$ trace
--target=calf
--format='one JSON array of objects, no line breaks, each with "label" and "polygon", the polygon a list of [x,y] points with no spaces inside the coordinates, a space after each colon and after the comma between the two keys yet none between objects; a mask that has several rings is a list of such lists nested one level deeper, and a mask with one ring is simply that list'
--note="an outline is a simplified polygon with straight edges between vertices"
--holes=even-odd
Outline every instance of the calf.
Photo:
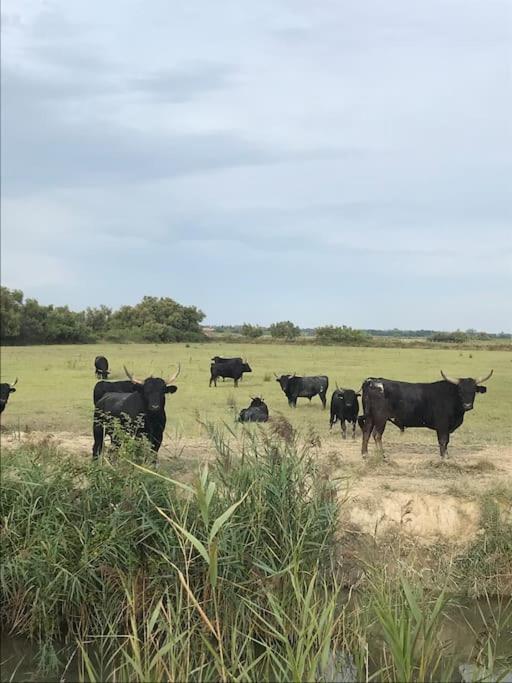
[{"label": "calf", "polygon": [[103,356],[96,356],[94,363],[95,365],[95,373],[97,378],[106,380],[110,373],[108,369],[109,366],[107,358]]},{"label": "calf", "polygon": [[330,415],[330,429],[339,420],[343,439],[346,439],[346,433],[347,431],[345,422],[352,423],[352,438],[355,439],[355,432],[358,419],[359,409],[359,403],[358,398],[361,394],[349,389],[337,388],[333,393],[331,398]]},{"label": "calf", "polygon": [[241,410],[238,419],[239,422],[267,422],[269,417],[269,413],[267,405],[264,402],[262,398],[255,397],[251,399],[251,402],[248,408]]}]

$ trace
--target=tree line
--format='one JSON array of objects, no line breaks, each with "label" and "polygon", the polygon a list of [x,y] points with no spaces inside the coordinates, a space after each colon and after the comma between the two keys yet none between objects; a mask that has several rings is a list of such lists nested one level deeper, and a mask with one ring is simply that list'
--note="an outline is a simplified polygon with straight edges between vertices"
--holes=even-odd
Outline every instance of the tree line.
[{"label": "tree line", "polygon": [[[82,311],[73,311],[67,306],[42,305],[35,299],[29,298],[25,299],[22,291],[0,287],[0,344],[35,344],[90,343],[101,340],[115,342],[200,342],[208,339],[201,324],[205,317],[204,313],[194,306],[185,306],[168,297],[156,297],[146,296],[134,306],[125,305],[116,310],[104,305],[97,307],[89,307]],[[309,329],[302,329],[291,321],[287,320],[274,323],[267,327],[246,323],[241,325],[217,326],[213,328],[216,333],[240,336],[247,340],[256,340],[267,335],[276,340],[293,341],[301,337],[309,337],[314,342],[324,345],[367,345],[376,337],[423,338],[427,341],[445,343],[462,343],[474,340],[511,339],[511,334],[505,333],[493,334],[472,330],[449,332],[437,332],[433,330],[408,331],[404,330],[358,330],[345,325],[341,326],[328,325]]]}]

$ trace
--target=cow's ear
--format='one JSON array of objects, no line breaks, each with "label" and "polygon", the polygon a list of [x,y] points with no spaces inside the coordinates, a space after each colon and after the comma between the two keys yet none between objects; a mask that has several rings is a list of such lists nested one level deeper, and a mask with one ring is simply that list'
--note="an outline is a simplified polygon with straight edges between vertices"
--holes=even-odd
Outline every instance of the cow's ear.
[{"label": "cow's ear", "polygon": [[178,387],[174,385],[167,385],[165,391],[165,393],[169,393],[171,394],[175,393],[178,389]]},{"label": "cow's ear", "polygon": [[12,387],[9,388],[9,393],[12,393],[16,391],[16,388]]},{"label": "cow's ear", "polygon": [[481,393],[486,393],[487,391],[487,387],[478,385],[476,388],[476,392]]}]

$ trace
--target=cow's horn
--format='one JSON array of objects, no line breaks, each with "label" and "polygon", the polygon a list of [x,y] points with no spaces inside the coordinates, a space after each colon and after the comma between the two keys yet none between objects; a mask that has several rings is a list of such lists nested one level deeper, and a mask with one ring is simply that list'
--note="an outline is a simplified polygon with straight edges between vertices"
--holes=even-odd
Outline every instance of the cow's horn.
[{"label": "cow's horn", "polygon": [[337,382],[335,382],[336,389],[339,390],[339,387]]},{"label": "cow's horn", "polygon": [[491,369],[490,373],[486,376],[475,380],[477,385],[482,383],[486,381],[491,377],[493,373],[493,369]]},{"label": "cow's horn", "polygon": [[131,381],[138,384],[143,384],[143,382],[142,381],[135,378],[128,370],[124,364],[123,367],[123,368],[126,374]]},{"label": "cow's horn", "polygon": [[168,385],[175,381],[179,375],[180,373],[181,368],[181,364],[179,362],[178,364],[176,373],[167,381],[167,383]]},{"label": "cow's horn", "polygon": [[273,373],[276,379],[278,379],[278,375],[274,372]]},{"label": "cow's horn", "polygon": [[442,377],[447,381],[453,384],[458,385],[460,381],[459,379],[450,377],[450,376],[445,375],[445,373],[441,370],[440,370]]},{"label": "cow's horn", "polygon": [[[16,385],[18,381],[18,377],[16,377],[14,381],[10,386],[12,388]],[[492,375],[492,372],[491,373]]]}]

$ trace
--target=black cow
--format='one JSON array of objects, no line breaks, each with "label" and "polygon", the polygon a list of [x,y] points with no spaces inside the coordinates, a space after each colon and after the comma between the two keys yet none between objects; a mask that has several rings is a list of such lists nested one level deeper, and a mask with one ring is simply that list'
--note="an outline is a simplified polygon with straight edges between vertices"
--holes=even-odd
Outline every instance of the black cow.
[{"label": "black cow", "polygon": [[338,388],[332,394],[330,410],[330,429],[339,419],[343,439],[346,439],[346,421],[352,423],[352,436],[355,440],[355,433],[359,411],[359,403],[358,398],[361,394],[350,389]]},{"label": "black cow", "polygon": [[251,399],[249,407],[241,410],[238,419],[239,422],[268,422],[269,414],[268,408],[262,398],[255,397]]},{"label": "black cow", "polygon": [[217,377],[230,378],[234,380],[234,386],[238,387],[238,382],[242,377],[244,372],[252,372],[252,370],[248,363],[239,358],[235,358],[221,362],[213,362],[210,367],[211,375],[209,385],[211,387],[213,381],[215,388],[217,385]]},{"label": "black cow", "polygon": [[[243,359],[240,357],[234,357],[232,358],[215,356],[211,359],[213,363],[223,363],[231,361],[238,361],[243,362]],[[243,379],[243,375],[241,378],[240,376],[240,381],[244,380]],[[223,382],[225,381],[225,377],[222,377]]]},{"label": "black cow", "polygon": [[16,378],[13,384],[5,383],[0,383],[0,413],[4,412],[10,394],[16,392],[15,386],[19,378]]},{"label": "black cow", "polygon": [[362,449],[363,457],[367,455],[368,442],[372,432],[377,448],[382,452],[382,437],[387,421],[391,421],[402,430],[407,427],[425,427],[436,431],[440,450],[440,457],[445,458],[450,435],[462,424],[465,412],[472,409],[476,393],[485,393],[488,389],[480,385],[491,377],[493,370],[486,376],[478,379],[468,378],[452,378],[441,372],[444,380],[431,383],[412,383],[376,378],[369,378],[363,382],[362,395],[364,418]]},{"label": "black cow", "polygon": [[326,406],[326,394],[328,387],[328,376],[308,376],[301,377],[294,375],[282,375],[279,377],[275,374],[276,380],[280,385],[287,398],[290,407],[296,407],[298,397],[307,397],[311,402],[311,398],[319,394],[324,410]]},{"label": "black cow", "polygon": [[108,367],[109,367],[107,358],[103,356],[96,356],[94,363],[95,367],[95,374],[98,379],[104,379],[104,380],[108,379],[109,372]]},{"label": "black cow", "polygon": [[132,385],[132,391],[128,393],[106,392],[95,404],[93,427],[94,442],[92,454],[95,459],[101,454],[105,432],[109,434],[114,442],[114,421],[118,421],[122,429],[136,436],[145,436],[148,440],[153,451],[157,453],[161,445],[166,422],[165,403],[165,394],[177,392],[177,387],[171,383],[179,376],[180,366],[172,378],[167,383],[164,379],[151,377],[142,381],[135,378],[125,369]]}]

